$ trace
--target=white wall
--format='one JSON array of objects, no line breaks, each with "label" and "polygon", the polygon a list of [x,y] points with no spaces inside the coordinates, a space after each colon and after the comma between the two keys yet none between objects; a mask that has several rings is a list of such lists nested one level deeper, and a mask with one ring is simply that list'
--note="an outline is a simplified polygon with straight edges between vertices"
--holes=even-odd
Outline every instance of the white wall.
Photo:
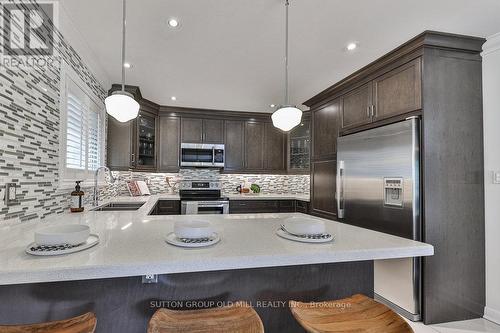
[{"label": "white wall", "polygon": [[493,184],[493,171],[500,171],[500,53],[500,33],[489,37],[483,47],[483,92],[484,114],[484,128],[485,182],[485,212],[486,234],[486,301],[485,318],[500,323],[500,184]]},{"label": "white wall", "polygon": [[[90,70],[103,87],[107,90],[112,87],[107,71],[100,65],[99,60],[86,41],[78,27],[68,11],[65,7],[63,1],[59,2],[58,10],[59,14],[58,27],[60,31],[82,59],[82,60]],[[119,66],[120,59],[117,57],[117,66]]]}]

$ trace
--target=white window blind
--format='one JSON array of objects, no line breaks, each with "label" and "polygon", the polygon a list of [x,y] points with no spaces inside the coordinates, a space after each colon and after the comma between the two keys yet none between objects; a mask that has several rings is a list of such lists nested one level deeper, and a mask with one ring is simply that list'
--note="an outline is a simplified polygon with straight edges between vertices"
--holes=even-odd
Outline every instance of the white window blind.
[{"label": "white window blind", "polygon": [[86,156],[87,152],[86,137],[86,112],[84,102],[70,90],[67,95],[67,118],[66,155],[66,167],[70,169],[76,169],[85,170],[86,166]]},{"label": "white window blind", "polygon": [[85,91],[69,78],[66,78],[66,102],[65,139],[65,178],[78,179],[86,179],[91,178],[93,172],[101,165],[103,152],[104,140],[103,133],[104,123],[103,107],[99,107],[85,92]]}]

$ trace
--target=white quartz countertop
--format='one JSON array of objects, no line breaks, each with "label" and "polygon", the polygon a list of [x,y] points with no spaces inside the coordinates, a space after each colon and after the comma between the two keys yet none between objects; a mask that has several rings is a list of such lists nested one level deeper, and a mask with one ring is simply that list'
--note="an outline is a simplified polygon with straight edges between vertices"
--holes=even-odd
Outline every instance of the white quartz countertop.
[{"label": "white quartz countertop", "polygon": [[[310,195],[306,194],[281,194],[265,193],[251,194],[223,193],[222,196],[230,199],[231,200],[296,200],[310,202]],[[180,200],[180,196],[177,194],[164,194],[162,195],[156,195],[152,197],[168,200]],[[136,201],[147,200],[147,197],[120,197],[116,200],[129,201]]]},{"label": "white quartz countertop", "polygon": [[[429,245],[324,219],[328,231],[335,236],[334,242],[323,244],[305,244],[280,238],[275,233],[283,221],[290,216],[307,216],[299,213],[271,214],[153,216],[147,215],[158,199],[175,199],[168,195],[155,195],[150,197],[113,199],[113,201],[147,201],[137,212],[93,212],[61,214],[44,222],[29,222],[13,226],[0,227],[0,285],[105,278],[159,274],[282,266],[411,257],[433,255],[434,249]],[[76,223],[89,225],[92,232],[100,235],[100,243],[93,248],[68,255],[49,257],[38,257],[25,254],[25,248],[34,240],[34,231],[49,225],[65,224]],[[172,231],[175,221],[185,221],[193,219],[205,219],[211,222],[223,240],[211,247],[195,249],[184,249],[167,244],[163,238]]]},{"label": "white quartz countertop", "polygon": [[310,202],[310,196],[301,194],[277,194],[259,193],[257,194],[223,194],[231,200],[296,200]]}]

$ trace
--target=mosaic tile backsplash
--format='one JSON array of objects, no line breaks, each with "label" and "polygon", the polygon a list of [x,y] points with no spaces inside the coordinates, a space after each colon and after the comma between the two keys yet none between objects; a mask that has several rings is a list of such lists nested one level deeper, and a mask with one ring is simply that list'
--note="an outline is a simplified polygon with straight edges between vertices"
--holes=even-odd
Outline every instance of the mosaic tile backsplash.
[{"label": "mosaic tile backsplash", "polygon": [[[61,65],[63,61],[72,68],[95,95],[97,99],[104,100],[106,91],[77,53],[57,29],[54,38],[54,55],[50,57],[50,65],[42,66],[8,66],[2,61],[0,65],[0,190],[4,189],[6,183],[15,183],[17,188],[17,199],[7,208],[0,199],[0,223],[15,223],[35,219],[43,219],[50,215],[66,211],[68,207],[68,191],[59,191],[59,133],[60,117],[59,112],[60,104]],[[3,41],[6,33],[2,24],[0,28],[0,40]],[[25,3],[36,5],[35,1],[25,1]],[[0,53],[3,59],[3,47]],[[38,56],[34,53],[30,56]]]},{"label": "mosaic tile backsplash", "polygon": [[223,194],[228,194],[237,193],[236,187],[246,181],[260,185],[262,193],[283,194],[281,193],[300,194],[304,194],[308,195],[310,190],[309,183],[309,175],[266,175],[260,174],[256,175],[246,174],[221,174],[218,170],[206,169],[181,169],[179,173],[154,173],[114,171],[112,174],[120,180],[109,186],[108,191],[111,191],[112,195],[118,195],[125,196],[130,195],[125,183],[130,180],[143,180],[147,182],[151,193],[154,194],[166,193],[170,191],[169,186],[166,181],[166,177],[173,177],[176,181],[189,180],[216,180],[221,182]]}]

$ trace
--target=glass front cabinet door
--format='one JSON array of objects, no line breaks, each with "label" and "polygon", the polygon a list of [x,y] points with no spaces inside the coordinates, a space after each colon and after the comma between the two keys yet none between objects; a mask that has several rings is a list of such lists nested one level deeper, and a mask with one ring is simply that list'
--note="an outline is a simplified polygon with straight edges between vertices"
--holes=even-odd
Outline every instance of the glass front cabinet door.
[{"label": "glass front cabinet door", "polygon": [[293,173],[309,173],[310,163],[310,120],[307,119],[302,121],[299,125],[292,130],[289,135],[289,171]]},{"label": "glass front cabinet door", "polygon": [[157,144],[157,139],[156,135],[157,129],[157,116],[146,112],[140,112],[137,121],[137,144],[135,160],[135,169],[143,169],[147,170],[156,168]]}]

